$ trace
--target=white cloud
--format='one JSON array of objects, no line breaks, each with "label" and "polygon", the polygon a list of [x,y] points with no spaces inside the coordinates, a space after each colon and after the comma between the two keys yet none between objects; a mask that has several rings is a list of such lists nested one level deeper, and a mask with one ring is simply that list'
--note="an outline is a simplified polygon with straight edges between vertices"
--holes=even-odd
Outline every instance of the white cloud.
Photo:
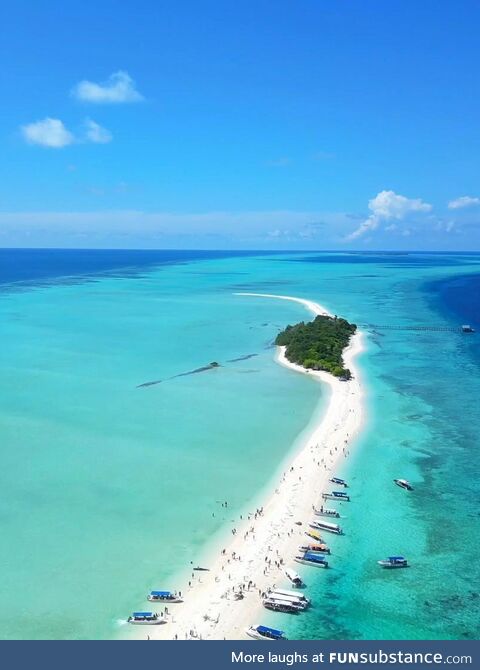
[{"label": "white cloud", "polygon": [[61,120],[47,117],[45,119],[22,126],[21,131],[25,140],[29,143],[52,148],[61,148],[71,144],[75,141],[74,135],[66,128]]},{"label": "white cloud", "polygon": [[103,144],[108,143],[112,140],[113,137],[110,131],[100,125],[94,121],[90,119],[85,119],[85,136],[88,141],[94,143],[99,143]]},{"label": "white cloud", "polygon": [[106,82],[100,84],[86,80],[80,82],[72,89],[72,95],[82,101],[100,104],[103,103],[125,103],[142,101],[144,98],[136,89],[134,80],[124,71],[119,71],[112,74]]},{"label": "white cloud", "polygon": [[476,197],[467,196],[463,196],[448,202],[448,209],[459,209],[474,206],[480,205],[480,198]]},{"label": "white cloud", "polygon": [[354,240],[362,236],[366,233],[377,229],[384,221],[395,220],[401,220],[411,213],[416,212],[428,212],[432,210],[432,205],[424,202],[420,199],[411,199],[391,191],[384,190],[378,193],[377,196],[369,201],[368,206],[372,213],[359,225],[355,231],[346,236],[346,240]]}]

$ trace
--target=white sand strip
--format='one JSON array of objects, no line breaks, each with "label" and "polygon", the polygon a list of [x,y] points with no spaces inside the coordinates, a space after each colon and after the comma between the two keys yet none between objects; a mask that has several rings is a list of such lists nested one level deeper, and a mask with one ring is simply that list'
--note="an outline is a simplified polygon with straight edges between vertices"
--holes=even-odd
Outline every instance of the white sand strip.
[{"label": "white sand strip", "polygon": [[[265,502],[262,513],[249,515],[249,519],[240,521],[225,548],[209,566],[210,572],[196,572],[189,587],[182,589],[185,603],[168,605],[167,625],[138,627],[138,636],[142,639],[191,639],[246,639],[245,629],[252,624],[258,624],[265,620],[267,612],[263,609],[259,592],[265,591],[274,584],[289,587],[283,573],[284,567],[292,567],[303,575],[311,573],[314,568],[305,568],[293,561],[298,545],[306,541],[305,530],[312,517],[312,505],[322,505],[321,493],[338,488],[327,481],[349,455],[350,443],[362,426],[362,387],[354,358],[363,350],[362,333],[356,332],[344,354],[345,365],[351,370],[353,377],[349,382],[343,382],[327,373],[306,370],[289,362],[285,357],[284,347],[277,347],[276,361],[295,371],[312,376],[330,387],[330,397],[326,411],[288,467],[280,481],[273,483],[271,496]],[[302,304],[315,315],[329,313],[320,305],[312,301],[282,295],[242,293],[238,295],[291,300]],[[239,601],[234,598],[243,584],[245,597]],[[350,503],[331,502],[339,511]],[[152,604],[152,609],[162,611],[162,606]]]}]

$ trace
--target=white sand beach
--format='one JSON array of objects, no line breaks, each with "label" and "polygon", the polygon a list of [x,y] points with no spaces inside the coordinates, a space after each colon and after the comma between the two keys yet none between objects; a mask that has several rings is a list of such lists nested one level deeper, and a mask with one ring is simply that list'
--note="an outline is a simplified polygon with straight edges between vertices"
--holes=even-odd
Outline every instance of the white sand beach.
[{"label": "white sand beach", "polygon": [[[269,589],[274,584],[291,589],[284,576],[284,567],[291,567],[302,574],[302,566],[293,562],[298,546],[308,540],[304,534],[309,522],[313,518],[312,507],[322,505],[321,494],[336,487],[327,481],[349,455],[352,438],[360,431],[363,416],[362,403],[363,390],[355,359],[363,348],[363,334],[357,331],[344,355],[345,364],[352,372],[353,378],[345,383],[327,373],[306,370],[287,361],[283,347],[277,347],[276,360],[290,370],[311,376],[330,387],[330,395],[327,408],[318,424],[295,455],[278,482],[273,482],[271,495],[266,497],[261,513],[255,510],[238,522],[236,529],[212,563],[207,565],[209,572],[195,572],[190,586],[178,585],[186,602],[168,605],[167,624],[154,626],[138,626],[137,631],[140,639],[231,639],[247,639],[245,629],[254,624],[262,623],[266,616],[259,594]],[[242,294],[237,295],[295,301],[302,304],[314,315],[329,313],[320,304],[294,297],[266,294]],[[235,595],[243,588],[244,598],[236,601]],[[159,603],[151,608],[160,612],[164,607]]]}]

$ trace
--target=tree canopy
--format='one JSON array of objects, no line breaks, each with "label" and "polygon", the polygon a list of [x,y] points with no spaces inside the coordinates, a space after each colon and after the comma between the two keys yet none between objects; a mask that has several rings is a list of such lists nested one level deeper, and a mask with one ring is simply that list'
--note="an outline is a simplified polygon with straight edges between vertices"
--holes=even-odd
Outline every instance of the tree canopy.
[{"label": "tree canopy", "polygon": [[351,379],[351,371],[344,367],[342,354],[345,348],[349,343],[351,336],[356,332],[357,326],[342,318],[320,315],[310,322],[301,322],[292,326],[288,325],[276,338],[275,344],[286,347],[286,356],[289,361],[310,369],[326,371],[342,379]]}]

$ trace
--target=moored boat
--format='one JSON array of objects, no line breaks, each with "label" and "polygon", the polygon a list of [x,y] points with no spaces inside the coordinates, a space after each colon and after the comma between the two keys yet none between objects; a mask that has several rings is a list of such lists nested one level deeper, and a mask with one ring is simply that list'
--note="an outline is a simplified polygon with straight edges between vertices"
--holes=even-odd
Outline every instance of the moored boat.
[{"label": "moored boat", "polygon": [[149,601],[156,602],[160,602],[179,603],[184,602],[180,595],[175,592],[165,591],[151,591],[147,598]]},{"label": "moored boat", "polygon": [[336,509],[331,508],[327,508],[322,505],[320,509],[314,508],[314,513],[316,516],[327,517],[336,518],[340,518],[340,513],[335,510]]},{"label": "moored boat", "polygon": [[270,590],[270,593],[275,594],[280,597],[287,596],[295,598],[300,602],[304,602],[311,605],[311,600],[302,592],[298,591],[294,591],[286,589],[281,589],[275,588]]},{"label": "moored boat", "polygon": [[246,631],[247,635],[255,639],[260,640],[274,641],[277,640],[286,640],[285,634],[282,631],[265,626],[259,625],[255,625],[249,627]]},{"label": "moored boat", "polygon": [[340,478],[336,477],[332,477],[329,481],[336,484],[341,485],[345,487],[348,487],[348,485],[346,481]]},{"label": "moored boat", "polygon": [[310,523],[309,526],[315,529],[323,530],[329,532],[336,534],[343,534],[341,527],[337,524],[325,521],[320,521],[315,520]]},{"label": "moored boat", "polygon": [[266,597],[263,601],[263,605],[264,607],[273,611],[278,611],[284,613],[294,614],[298,614],[303,608],[298,603],[294,603],[287,600],[284,600],[277,598]]},{"label": "moored boat", "polygon": [[290,602],[298,607],[298,609],[303,610],[307,609],[310,605],[310,601],[304,598],[302,600],[295,595],[289,595],[284,593],[280,593],[276,590],[270,591],[267,595],[268,598],[274,600],[279,600],[287,602]]},{"label": "moored boat", "polygon": [[321,555],[314,553],[308,552],[304,552],[306,553],[295,556],[295,561],[301,564],[327,568],[329,564],[325,557]]},{"label": "moored boat", "polygon": [[157,613],[149,612],[134,612],[128,619],[128,623],[136,625],[153,625],[162,624],[166,623],[166,618],[162,617]]},{"label": "moored boat", "polygon": [[391,556],[386,559],[380,560],[379,559],[378,563],[381,567],[389,569],[396,568],[400,568],[409,567],[407,559],[402,556]]},{"label": "moored boat", "polygon": [[318,543],[323,545],[323,539],[318,531],[313,529],[310,529],[305,531],[305,535],[306,535],[314,540]]},{"label": "moored boat", "polygon": [[326,493],[322,493],[322,498],[325,500],[330,499],[339,500],[350,501],[350,497],[346,492],[340,491],[331,491],[333,492]]},{"label": "moored boat", "polygon": [[299,575],[294,570],[290,568],[286,568],[284,572],[286,576],[292,584],[293,586],[297,588],[301,588],[305,586],[304,582],[303,581]]},{"label": "moored boat", "polygon": [[319,543],[315,544],[313,543],[311,544],[300,545],[298,548],[299,551],[304,552],[324,553],[328,554],[332,553],[330,549],[325,543]]},{"label": "moored boat", "polygon": [[413,491],[413,487],[411,485],[408,481],[409,480],[401,479],[393,479],[394,483],[398,486],[404,489],[409,491]]}]

